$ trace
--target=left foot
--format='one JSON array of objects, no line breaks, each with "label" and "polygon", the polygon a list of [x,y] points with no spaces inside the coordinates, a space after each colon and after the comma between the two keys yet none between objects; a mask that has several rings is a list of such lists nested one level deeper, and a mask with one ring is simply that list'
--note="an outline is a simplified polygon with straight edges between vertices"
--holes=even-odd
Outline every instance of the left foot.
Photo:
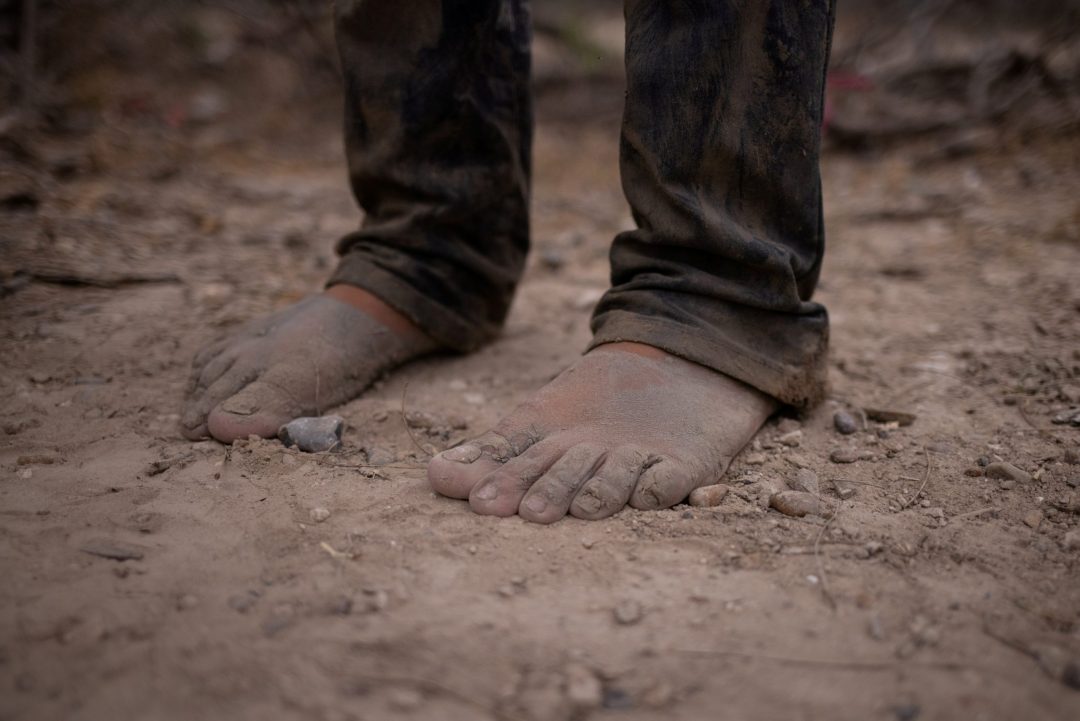
[{"label": "left foot", "polygon": [[517,514],[532,522],[551,523],[569,514],[582,519],[600,519],[614,514],[628,504],[637,509],[663,509],[683,501],[694,488],[718,482],[733,457],[744,447],[777,407],[776,401],[753,388],[720,373],[641,343],[612,343],[599,346],[580,359],[489,432],[472,441],[439,454],[428,465],[428,479],[435,490],[449,497],[467,499],[476,513],[500,516]]}]

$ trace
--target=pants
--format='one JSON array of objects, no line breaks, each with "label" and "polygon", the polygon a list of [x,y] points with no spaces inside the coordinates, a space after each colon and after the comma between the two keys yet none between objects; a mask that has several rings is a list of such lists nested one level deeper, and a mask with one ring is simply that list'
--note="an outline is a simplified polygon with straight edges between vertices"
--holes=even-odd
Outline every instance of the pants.
[{"label": "pants", "polygon": [[[594,309],[592,346],[617,341],[639,341],[734,377],[792,406],[808,407],[824,395],[828,322],[824,307],[810,300],[819,275],[824,247],[819,158],[824,82],[833,22],[833,0],[625,0],[627,93],[619,148],[622,186],[638,228],[617,235],[610,252],[612,286]],[[346,283],[369,290],[449,348],[467,352],[494,337],[504,320],[530,244],[528,216],[532,123],[529,77],[530,19],[527,0],[337,0],[337,37],[345,76],[347,149],[352,189],[365,214],[361,228],[339,241],[340,264],[328,284]]]}]

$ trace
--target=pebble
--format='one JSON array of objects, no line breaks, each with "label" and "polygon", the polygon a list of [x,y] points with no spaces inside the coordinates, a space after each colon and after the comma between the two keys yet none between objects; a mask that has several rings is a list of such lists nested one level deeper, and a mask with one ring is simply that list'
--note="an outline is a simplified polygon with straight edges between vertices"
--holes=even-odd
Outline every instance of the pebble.
[{"label": "pebble", "polygon": [[1014,465],[1006,462],[994,462],[985,467],[984,471],[986,478],[1005,480],[1011,480],[1019,482],[1028,483],[1032,481],[1032,476]]},{"label": "pebble", "polygon": [[843,500],[846,500],[854,496],[856,492],[855,486],[843,480],[835,479],[837,480],[833,480],[833,487],[838,496]]},{"label": "pebble", "polygon": [[1063,462],[1070,465],[1080,465],[1080,449],[1074,448],[1067,448],[1064,452],[1062,458]]},{"label": "pebble", "polygon": [[304,417],[295,419],[280,427],[278,431],[278,438],[288,447],[295,446],[305,452],[322,452],[331,450],[340,446],[345,422],[341,416],[334,415],[318,417]]},{"label": "pebble", "polygon": [[792,490],[806,492],[817,496],[819,492],[819,480],[817,475],[813,470],[800,468],[796,472],[794,478],[788,480],[788,485]]},{"label": "pebble", "polygon": [[483,406],[486,402],[486,398],[482,393],[474,392],[469,392],[461,394],[465,403],[476,406]]},{"label": "pebble", "polygon": [[776,440],[781,444],[790,447],[797,447],[800,445],[802,437],[802,430],[797,429],[779,436]]},{"label": "pebble", "polygon": [[603,708],[619,710],[632,708],[634,704],[632,696],[625,690],[618,688],[608,688],[604,690]]},{"label": "pebble", "polygon": [[777,426],[778,433],[787,434],[792,432],[801,428],[801,423],[797,419],[786,417],[779,419]]},{"label": "pebble", "polygon": [[900,427],[912,425],[916,419],[916,415],[911,413],[904,412],[885,409],[863,408],[868,419],[881,423],[889,423],[896,422]]},{"label": "pebble", "polygon": [[633,625],[640,621],[643,616],[643,610],[641,606],[637,601],[631,600],[625,600],[618,603],[613,609],[613,616],[616,622],[621,625]]},{"label": "pebble", "polygon": [[563,254],[560,250],[551,248],[541,251],[539,258],[541,265],[552,271],[558,271],[564,267],[566,260]]},{"label": "pebble", "polygon": [[842,410],[836,412],[833,417],[834,428],[841,434],[848,435],[855,433],[858,429],[857,422],[852,415]]},{"label": "pebble", "polygon": [[844,464],[853,463],[859,459],[858,453],[849,449],[834,449],[830,455],[830,459],[833,463]]},{"label": "pebble", "polygon": [[1033,510],[1024,515],[1022,519],[1025,525],[1037,530],[1044,518],[1042,511],[1038,510]]},{"label": "pebble", "polygon": [[1065,550],[1072,551],[1080,550],[1080,529],[1074,529],[1064,534],[1063,543]]},{"label": "pebble", "polygon": [[730,490],[729,486],[725,484],[715,484],[701,487],[700,487],[691,492],[688,501],[690,506],[701,507],[713,507],[719,505]]},{"label": "pebble", "polygon": [[570,704],[580,710],[599,708],[603,701],[603,687],[601,681],[591,669],[579,663],[571,663],[564,670],[563,674],[565,682],[566,697]]},{"label": "pebble", "polygon": [[964,475],[970,477],[980,477],[984,475],[984,469],[976,465],[969,467],[964,471]]},{"label": "pebble", "polygon": [[808,515],[821,515],[822,509],[820,501],[813,494],[797,491],[781,491],[770,498],[769,505],[786,516],[802,517]]},{"label": "pebble", "polygon": [[744,458],[744,464],[753,466],[762,465],[767,461],[765,455],[761,453],[749,453]]},{"label": "pebble", "polygon": [[1068,424],[1074,426],[1080,426],[1080,407],[1067,409],[1053,416],[1052,423],[1057,424]]},{"label": "pebble", "polygon": [[310,510],[309,515],[312,521],[316,523],[322,523],[330,517],[331,513],[329,510],[323,507],[315,507]]}]

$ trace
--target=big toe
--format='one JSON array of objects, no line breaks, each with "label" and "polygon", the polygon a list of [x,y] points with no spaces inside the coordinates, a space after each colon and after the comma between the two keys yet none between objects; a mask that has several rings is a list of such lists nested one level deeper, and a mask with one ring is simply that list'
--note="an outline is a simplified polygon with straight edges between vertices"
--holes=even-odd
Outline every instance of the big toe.
[{"label": "big toe", "polygon": [[264,379],[253,382],[219,404],[207,416],[207,429],[211,436],[225,444],[252,435],[268,438],[275,437],[281,425],[304,414],[304,409],[287,390]]},{"label": "big toe", "polygon": [[519,454],[529,445],[524,442],[516,443],[514,438],[491,431],[467,443],[447,450],[437,455],[429,462],[427,472],[429,482],[433,489],[440,494],[451,498],[466,499],[477,484],[509,459]]}]

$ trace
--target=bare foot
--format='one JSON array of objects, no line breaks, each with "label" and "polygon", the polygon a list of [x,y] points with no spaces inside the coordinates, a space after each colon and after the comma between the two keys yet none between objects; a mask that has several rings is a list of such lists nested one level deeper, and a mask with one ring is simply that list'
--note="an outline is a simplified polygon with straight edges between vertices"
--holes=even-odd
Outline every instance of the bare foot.
[{"label": "bare foot", "polygon": [[211,436],[226,443],[253,434],[272,438],[281,424],[299,416],[316,415],[359,394],[382,373],[406,361],[437,349],[434,342],[403,316],[366,291],[350,286],[336,285],[320,295],[309,297],[294,305],[247,324],[232,335],[202,349],[195,357],[181,424],[184,435],[192,440]]},{"label": "bare foot", "polygon": [[444,495],[468,500],[474,512],[500,516],[519,515],[533,522],[550,523],[569,514],[584,519],[598,519],[614,514],[628,504],[637,509],[662,509],[681,502],[696,487],[717,482],[731,461],[778,406],[776,401],[751,387],[702,366],[678,358],[650,346],[634,343],[615,343],[598,346],[546,386],[487,434],[436,456],[429,464],[428,479],[435,490]]}]

